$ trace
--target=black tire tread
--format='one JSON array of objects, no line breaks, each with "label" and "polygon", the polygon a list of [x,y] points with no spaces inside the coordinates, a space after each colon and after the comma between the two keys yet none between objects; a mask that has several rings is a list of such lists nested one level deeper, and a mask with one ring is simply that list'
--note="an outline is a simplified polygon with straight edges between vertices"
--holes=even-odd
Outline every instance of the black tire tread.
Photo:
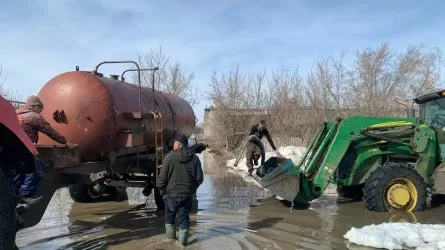
[{"label": "black tire tread", "polygon": [[17,224],[15,199],[13,190],[9,180],[3,170],[0,170],[0,237],[0,249],[16,249],[15,240],[16,238]]},{"label": "black tire tread", "polygon": [[426,199],[427,197],[426,185],[421,175],[414,169],[403,163],[397,163],[389,162],[373,171],[365,182],[363,189],[363,200],[365,205],[369,210],[379,212],[386,212],[388,211],[385,205],[384,198],[384,190],[388,182],[395,177],[401,177],[406,178],[412,181],[416,187],[418,195],[418,200],[416,206],[413,211],[422,211],[426,209],[427,205]]},{"label": "black tire tread", "polygon": [[93,200],[88,191],[88,186],[84,185],[73,185],[69,187],[69,192],[72,199],[76,202],[83,203],[92,202]]}]

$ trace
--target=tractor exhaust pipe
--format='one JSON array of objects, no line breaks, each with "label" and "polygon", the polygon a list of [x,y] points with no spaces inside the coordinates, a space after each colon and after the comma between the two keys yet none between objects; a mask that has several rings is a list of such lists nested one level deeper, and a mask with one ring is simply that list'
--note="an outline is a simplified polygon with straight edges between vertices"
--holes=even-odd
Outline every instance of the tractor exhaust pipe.
[{"label": "tractor exhaust pipe", "polygon": [[410,103],[406,101],[404,101],[398,98],[397,99],[396,97],[395,102],[402,105],[406,107],[407,117],[408,118],[415,118],[415,109],[413,107],[412,103]]}]

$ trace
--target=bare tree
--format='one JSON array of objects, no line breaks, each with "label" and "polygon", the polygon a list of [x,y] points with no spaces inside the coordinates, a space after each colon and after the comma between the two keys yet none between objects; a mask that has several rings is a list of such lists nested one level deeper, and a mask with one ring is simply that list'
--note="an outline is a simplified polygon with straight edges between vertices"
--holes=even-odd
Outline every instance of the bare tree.
[{"label": "bare tree", "polygon": [[295,109],[300,107],[303,102],[302,85],[302,80],[298,72],[298,67],[285,67],[272,73],[270,78],[264,70],[256,73],[249,72],[242,73],[238,65],[226,73],[218,74],[214,71],[210,84],[210,90],[208,97],[213,103],[215,107],[213,125],[215,133],[219,140],[226,141],[225,145],[229,147],[235,146],[246,134],[249,130],[250,126],[262,119],[268,120],[270,131],[275,134],[280,134],[283,129],[295,129],[297,122]]},{"label": "bare tree", "polygon": [[431,91],[436,90],[442,85],[440,74],[441,67],[443,64],[441,51],[437,48],[434,48],[427,52],[423,54],[421,50],[424,46],[415,47],[411,46],[409,50],[416,61],[417,67],[416,66],[417,71],[410,80],[409,85],[411,92],[411,98]]},{"label": "bare tree", "polygon": [[237,133],[242,126],[242,122],[237,120],[236,111],[237,110],[245,108],[248,103],[245,98],[248,91],[245,90],[246,84],[245,77],[242,76],[239,70],[239,66],[238,65],[227,74],[222,74],[220,77],[214,70],[209,85],[211,89],[208,95],[208,99],[212,100],[215,107],[216,108],[214,112],[216,112],[213,126],[214,128],[214,135],[218,141],[220,141],[224,147],[230,147],[235,139]]},{"label": "bare tree", "polygon": [[271,76],[268,80],[269,89],[268,90],[269,98],[270,102],[268,108],[272,110],[274,114],[272,121],[272,130],[275,134],[284,135],[284,131],[290,134],[296,134],[299,126],[302,122],[301,116],[297,116],[304,107],[305,99],[303,89],[303,80],[299,73],[299,68],[294,66],[285,66],[277,70],[271,72]]},{"label": "bare tree", "polygon": [[298,67],[284,66],[277,70],[242,73],[238,64],[227,73],[213,73],[210,84],[211,90],[208,97],[219,111],[214,113],[218,123],[214,123],[222,139],[230,135],[234,136],[246,130],[253,122],[257,122],[262,117],[267,117],[273,133],[284,138],[297,136],[307,143],[322,122],[334,120],[337,116],[346,117],[354,115],[389,116],[405,116],[405,108],[394,100],[406,100],[433,90],[437,90],[442,84],[441,76],[442,58],[441,51],[435,48],[427,51],[423,45],[416,46],[410,45],[405,52],[397,53],[389,47],[387,42],[376,48],[370,48],[354,51],[355,60],[349,65],[345,65],[346,52],[342,51],[336,56],[331,56],[316,61],[313,68],[305,77],[301,77],[298,72]]},{"label": "bare tree", "polygon": [[24,99],[22,94],[17,91],[17,90],[10,88],[6,87],[6,81],[7,77],[5,76],[3,76],[3,69],[1,64],[0,66],[0,95],[4,97],[6,99],[12,102],[12,104],[17,105],[16,101],[17,102],[23,102]]},{"label": "bare tree", "polygon": [[376,49],[369,48],[362,51],[356,51],[356,62],[354,72],[354,78],[349,90],[348,96],[351,96],[350,103],[353,107],[360,107],[365,115],[393,115],[392,111],[398,107],[393,101],[396,97],[411,98],[419,94],[439,88],[440,82],[440,69],[441,55],[439,50],[435,49],[428,52],[423,52],[424,46],[409,46],[405,53],[397,54],[390,49],[388,44],[385,43]]},{"label": "bare tree", "polygon": [[[159,69],[156,73],[155,78],[155,88],[156,90],[179,96],[185,99],[193,106],[199,103],[198,89],[193,83],[194,77],[194,73],[186,73],[179,62],[172,62],[168,56],[163,50],[161,46],[156,50],[152,50],[144,55],[139,55],[138,60],[139,63],[142,68],[150,68],[159,67]],[[142,79],[141,80],[143,85],[151,88],[152,84],[152,71],[142,71],[141,74]],[[137,77],[136,73],[133,73],[133,80]]]},{"label": "bare tree", "polygon": [[222,108],[229,109],[238,109],[245,108],[245,100],[242,99],[248,94],[248,90],[245,90],[245,78],[240,72],[239,65],[238,65],[227,74],[222,74],[219,78],[216,72],[213,72],[210,84],[211,89],[209,98],[214,102],[215,106]]},{"label": "bare tree", "polygon": [[319,60],[315,63],[315,68],[307,75],[305,88],[308,100],[309,107],[315,111],[318,115],[317,123],[324,121],[333,119],[336,116],[342,116],[347,115],[348,105],[347,98],[348,100],[347,91],[351,72],[346,67],[343,62],[346,52],[341,51],[337,57],[331,56],[327,58]]},{"label": "bare tree", "polygon": [[3,68],[1,64],[0,65],[0,94],[2,95],[6,94],[4,93],[5,89],[4,91],[4,85],[6,81],[7,77],[5,76],[4,78],[3,73]]}]

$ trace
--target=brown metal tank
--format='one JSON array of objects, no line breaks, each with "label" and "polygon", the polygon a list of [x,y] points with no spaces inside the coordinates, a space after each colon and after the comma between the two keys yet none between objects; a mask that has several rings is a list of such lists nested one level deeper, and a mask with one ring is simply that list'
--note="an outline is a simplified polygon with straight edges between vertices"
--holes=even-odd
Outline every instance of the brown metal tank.
[{"label": "brown metal tank", "polygon": [[[129,146],[124,145],[118,135],[126,130],[139,130],[143,122],[148,130],[144,133],[143,140],[144,145],[154,145],[153,119],[143,121],[126,118],[125,113],[139,112],[139,87],[119,80],[100,76],[84,71],[73,71],[60,74],[53,78],[44,85],[37,95],[45,105],[42,114],[56,131],[65,136],[68,141],[79,144],[81,157],[83,161],[98,159],[112,149],[124,148]],[[190,104],[180,97],[156,91],[154,95],[156,109],[162,114],[164,142],[171,141],[177,131],[189,137],[193,133],[196,123],[196,117]],[[153,94],[151,88],[142,88],[142,109],[144,114],[152,112],[152,104]],[[43,134],[39,134],[39,144],[54,145],[58,144]]]}]

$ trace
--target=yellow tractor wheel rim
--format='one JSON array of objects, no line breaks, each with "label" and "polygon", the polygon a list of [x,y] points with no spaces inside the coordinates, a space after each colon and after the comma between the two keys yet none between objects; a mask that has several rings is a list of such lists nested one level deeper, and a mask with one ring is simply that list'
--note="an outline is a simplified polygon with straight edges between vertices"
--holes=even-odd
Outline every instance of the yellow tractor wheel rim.
[{"label": "yellow tractor wheel rim", "polygon": [[409,212],[413,211],[417,204],[418,196],[417,190],[414,184],[410,180],[403,178],[398,178],[393,180],[387,185],[385,195],[386,193],[386,200],[385,205],[389,211],[404,211]]},{"label": "yellow tractor wheel rim", "polygon": [[396,223],[405,222],[414,224],[419,222],[418,221],[417,218],[414,213],[410,212],[396,211],[392,211],[391,213],[390,211],[386,217],[385,221],[389,223]]}]

